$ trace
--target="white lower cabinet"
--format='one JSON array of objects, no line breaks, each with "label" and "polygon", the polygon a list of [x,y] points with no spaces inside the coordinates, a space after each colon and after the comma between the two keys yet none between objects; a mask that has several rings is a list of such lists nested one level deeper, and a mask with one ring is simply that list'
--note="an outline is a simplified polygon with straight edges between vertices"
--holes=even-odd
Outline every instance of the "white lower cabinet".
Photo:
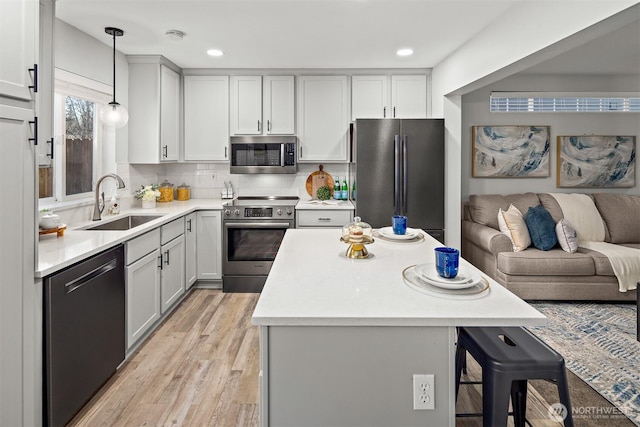
[{"label": "white lower cabinet", "polygon": [[334,209],[324,209],[302,210],[296,209],[296,228],[307,228],[330,227],[339,228],[353,221],[353,209],[344,209],[340,210]]},{"label": "white lower cabinet", "polygon": [[222,278],[221,266],[222,262],[222,236],[221,211],[198,211],[197,216],[198,233],[197,236],[197,276],[198,280],[218,280]]},{"label": "white lower cabinet", "polygon": [[185,223],[183,217],[161,226],[161,313],[165,313],[185,292],[185,252],[184,235]]},{"label": "white lower cabinet", "polygon": [[126,260],[125,276],[126,280],[127,308],[127,349],[131,349],[138,340],[145,335],[161,316],[160,301],[160,229],[158,228],[126,242],[125,246]]},{"label": "white lower cabinet", "polygon": [[189,290],[197,280],[197,215],[195,212],[185,216],[185,282],[186,290]]}]

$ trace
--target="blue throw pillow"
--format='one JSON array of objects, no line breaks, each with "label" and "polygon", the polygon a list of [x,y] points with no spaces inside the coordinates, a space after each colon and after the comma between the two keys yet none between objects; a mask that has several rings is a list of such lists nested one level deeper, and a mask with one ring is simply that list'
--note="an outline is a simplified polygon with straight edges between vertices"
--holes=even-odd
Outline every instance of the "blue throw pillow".
[{"label": "blue throw pillow", "polygon": [[552,249],[558,243],[555,228],[555,223],[550,213],[542,206],[539,205],[535,207],[530,207],[525,216],[525,220],[533,245],[537,248],[544,251]]}]

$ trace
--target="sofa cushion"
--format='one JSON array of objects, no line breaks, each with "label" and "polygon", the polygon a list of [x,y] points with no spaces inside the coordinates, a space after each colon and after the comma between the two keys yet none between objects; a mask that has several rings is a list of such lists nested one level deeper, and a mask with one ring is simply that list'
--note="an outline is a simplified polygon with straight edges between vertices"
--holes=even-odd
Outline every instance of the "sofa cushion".
[{"label": "sofa cushion", "polygon": [[576,231],[566,219],[561,219],[556,225],[555,229],[558,241],[561,247],[565,252],[572,253],[576,252],[578,248],[579,243]]},{"label": "sofa cushion", "polygon": [[535,193],[521,193],[523,194],[501,195],[496,194],[478,195],[473,194],[469,196],[469,200],[468,207],[470,216],[473,221],[482,225],[486,225],[499,231],[499,225],[497,219],[497,214],[500,209],[507,210],[512,203],[521,212],[526,212],[529,207],[535,206],[540,203],[538,197]]},{"label": "sofa cushion", "polygon": [[591,256],[594,262],[595,274],[601,276],[615,276],[613,269],[609,260],[607,256],[599,252],[585,248],[579,248],[578,252]]},{"label": "sofa cushion", "polygon": [[594,258],[588,254],[578,252],[570,254],[559,248],[543,251],[534,248],[530,248],[520,252],[503,252],[498,254],[497,259],[497,270],[510,275],[541,276],[560,276],[564,275],[573,276],[590,276],[595,274]]},{"label": "sofa cushion", "polygon": [[514,251],[522,251],[531,245],[531,240],[527,226],[522,214],[517,208],[512,205],[511,204],[506,212],[499,208],[498,220],[500,231],[510,239]]},{"label": "sofa cushion", "polygon": [[551,195],[547,193],[538,193],[539,200],[541,205],[550,213],[555,223],[559,222],[560,220],[564,218],[561,208],[556,199]]},{"label": "sofa cushion", "polygon": [[632,195],[624,195],[605,193],[598,193],[593,195],[595,203],[606,226],[609,235],[604,240],[610,243],[640,243],[640,196]]},{"label": "sofa cushion", "polygon": [[525,215],[525,219],[531,238],[532,244],[537,248],[541,250],[549,250],[558,244],[555,228],[555,223],[549,212],[541,205],[530,207]]}]

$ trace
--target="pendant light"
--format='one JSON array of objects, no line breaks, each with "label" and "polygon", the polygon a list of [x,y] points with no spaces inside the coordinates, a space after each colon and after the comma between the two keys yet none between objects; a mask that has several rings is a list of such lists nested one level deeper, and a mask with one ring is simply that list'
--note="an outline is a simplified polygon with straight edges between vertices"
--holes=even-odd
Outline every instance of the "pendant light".
[{"label": "pendant light", "polygon": [[117,102],[115,97],[116,89],[116,37],[122,36],[124,34],[123,30],[112,27],[106,27],[105,32],[113,37],[113,100],[109,103],[107,107],[101,109],[100,116],[101,120],[105,125],[116,128],[121,128],[128,122],[129,116],[127,110]]}]

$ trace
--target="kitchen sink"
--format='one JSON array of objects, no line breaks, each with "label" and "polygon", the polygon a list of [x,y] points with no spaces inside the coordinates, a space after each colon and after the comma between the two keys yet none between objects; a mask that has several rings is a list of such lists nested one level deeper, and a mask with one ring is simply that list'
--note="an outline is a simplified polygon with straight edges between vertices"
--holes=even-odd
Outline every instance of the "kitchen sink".
[{"label": "kitchen sink", "polygon": [[146,223],[153,220],[161,217],[163,215],[127,215],[111,221],[102,223],[96,225],[84,227],[85,230],[96,230],[100,231],[111,230],[117,230],[119,231],[128,230]]}]

